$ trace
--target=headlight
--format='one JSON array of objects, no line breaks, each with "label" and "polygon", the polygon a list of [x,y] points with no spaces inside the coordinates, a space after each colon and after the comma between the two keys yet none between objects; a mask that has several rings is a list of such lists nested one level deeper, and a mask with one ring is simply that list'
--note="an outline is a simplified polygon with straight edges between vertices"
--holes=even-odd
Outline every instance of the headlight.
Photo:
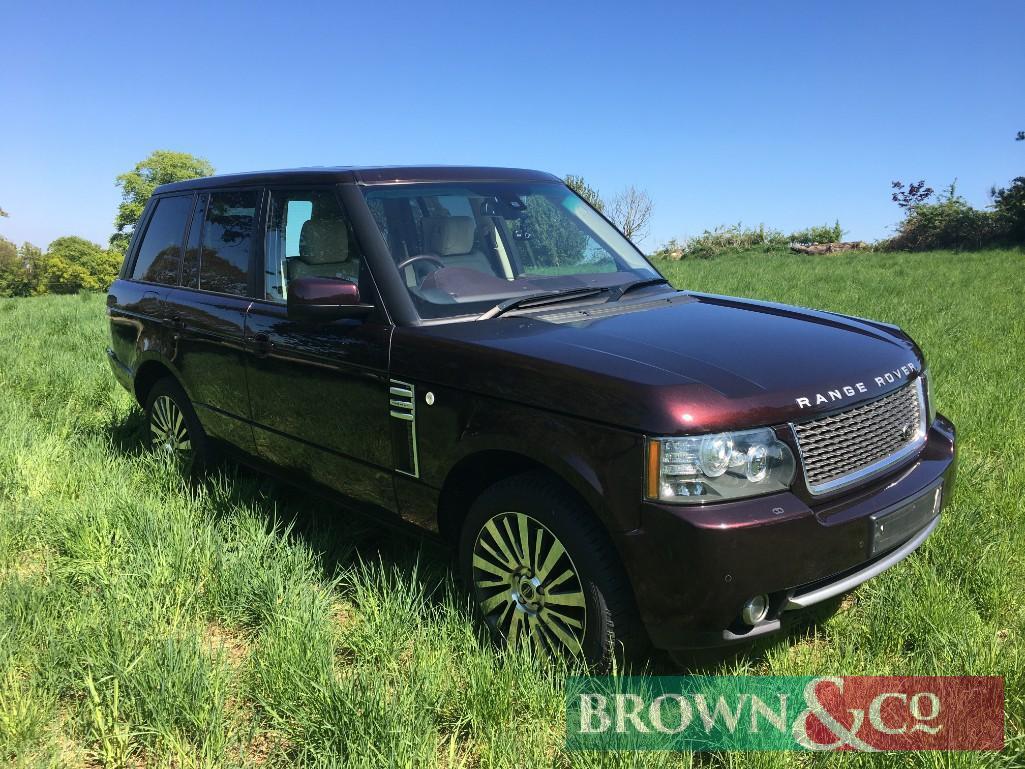
[{"label": "headlight", "polygon": [[769,427],[750,430],[676,438],[649,438],[647,448],[647,474],[646,485],[648,499],[690,504],[754,496],[788,489],[795,475],[795,460],[789,447],[778,439]]}]

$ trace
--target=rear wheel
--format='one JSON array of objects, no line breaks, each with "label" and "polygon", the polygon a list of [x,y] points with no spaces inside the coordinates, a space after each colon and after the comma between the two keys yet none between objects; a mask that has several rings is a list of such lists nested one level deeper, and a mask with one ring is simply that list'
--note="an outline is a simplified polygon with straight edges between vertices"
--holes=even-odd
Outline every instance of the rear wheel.
[{"label": "rear wheel", "polygon": [[155,383],[148,394],[145,409],[147,416],[149,440],[151,449],[156,452],[164,452],[175,457],[192,468],[200,469],[208,463],[210,456],[209,444],[205,433],[185,392],[177,382],[169,377]]},{"label": "rear wheel", "polygon": [[580,501],[559,482],[541,473],[529,473],[502,481],[488,489],[474,502],[463,528],[460,543],[460,568],[484,623],[497,640],[512,646],[526,646],[543,657],[569,656],[581,658],[594,665],[606,668],[625,645],[633,649],[644,644],[628,581],[603,529]]}]

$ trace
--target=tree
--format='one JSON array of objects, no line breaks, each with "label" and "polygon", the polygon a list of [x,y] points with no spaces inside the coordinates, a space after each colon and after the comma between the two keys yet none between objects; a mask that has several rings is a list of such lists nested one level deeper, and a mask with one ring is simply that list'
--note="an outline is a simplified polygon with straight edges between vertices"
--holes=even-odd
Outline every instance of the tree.
[{"label": "tree", "polygon": [[25,241],[19,249],[19,255],[23,264],[30,270],[39,268],[43,257],[43,250],[33,244]]},{"label": "tree", "polygon": [[146,203],[156,187],[163,184],[212,175],[215,168],[206,160],[187,153],[162,150],[156,150],[148,157],[137,164],[132,171],[119,175],[116,179],[116,186],[121,188],[122,198],[115,221],[115,232],[110,239],[110,246],[122,254],[127,248],[132,230],[141,217]]},{"label": "tree", "polygon": [[[22,251],[16,248],[14,244],[0,236],[0,297],[21,296],[26,296],[32,293],[33,284],[30,272],[23,257]],[[31,247],[30,243],[25,245]]]},{"label": "tree", "polygon": [[597,210],[606,215],[630,240],[641,240],[646,238],[654,204],[647,192],[636,189],[632,184],[610,200],[605,199],[580,176],[569,174],[563,179],[567,185]]},{"label": "tree", "polygon": [[543,196],[533,195],[527,197],[526,207],[522,221],[522,229],[531,234],[530,247],[534,264],[545,268],[579,264],[584,257],[588,239],[584,232],[578,228],[566,226],[567,212]]},{"label": "tree", "polygon": [[0,236],[0,296],[10,296],[15,295],[11,288],[11,284],[16,283],[22,270],[15,244]]},{"label": "tree", "polygon": [[994,211],[998,221],[1002,236],[1010,245],[1025,245],[1025,177],[1016,177],[1007,188],[992,188],[991,193]]},{"label": "tree", "polygon": [[37,293],[75,293],[80,290],[98,290],[107,288],[116,277],[120,264],[121,254],[113,250],[104,250],[101,246],[79,237],[68,236],[57,239],[51,243],[41,261],[36,288]]},{"label": "tree", "polygon": [[598,211],[604,212],[605,207],[605,203],[598,191],[587,184],[583,177],[576,175],[570,174],[565,177],[565,183],[569,187]]},{"label": "tree", "polygon": [[653,203],[647,192],[639,190],[631,185],[610,201],[607,207],[606,215],[623,233],[627,238],[633,241],[643,240],[648,235],[648,229],[653,209]]},{"label": "tree", "polygon": [[926,202],[933,194],[934,190],[930,187],[926,187],[923,179],[915,183],[911,183],[906,187],[901,181],[893,181],[890,186],[894,191],[890,199],[909,214],[917,206]]},{"label": "tree", "polygon": [[904,207],[907,213],[906,217],[898,226],[896,236],[885,243],[888,250],[926,251],[939,249],[972,250],[991,245],[997,238],[999,232],[996,213],[974,209],[963,197],[956,193],[956,180],[945,191],[937,196],[934,202],[919,202],[912,206]]}]

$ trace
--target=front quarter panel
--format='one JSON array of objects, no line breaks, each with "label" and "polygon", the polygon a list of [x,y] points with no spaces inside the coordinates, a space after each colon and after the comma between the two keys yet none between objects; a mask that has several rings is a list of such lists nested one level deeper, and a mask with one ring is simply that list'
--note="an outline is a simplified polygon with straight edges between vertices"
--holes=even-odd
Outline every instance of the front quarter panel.
[{"label": "front quarter panel", "polygon": [[463,384],[439,380],[439,374],[453,367],[437,365],[436,355],[432,357],[429,336],[404,334],[400,327],[393,341],[392,376],[415,386],[420,483],[436,491],[442,488],[451,470],[463,459],[485,451],[504,451],[518,454],[546,466],[573,487],[611,531],[625,531],[638,527],[643,491],[643,435],[611,426],[476,393],[466,386],[475,375],[473,360],[461,361]]}]

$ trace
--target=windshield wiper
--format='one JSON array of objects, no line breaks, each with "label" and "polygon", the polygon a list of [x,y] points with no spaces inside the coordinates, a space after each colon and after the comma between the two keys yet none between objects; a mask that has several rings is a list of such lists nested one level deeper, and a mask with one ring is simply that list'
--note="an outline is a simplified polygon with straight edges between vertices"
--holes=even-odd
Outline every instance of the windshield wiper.
[{"label": "windshield wiper", "polygon": [[485,320],[499,316],[511,310],[557,303],[568,300],[581,298],[611,291],[609,287],[585,287],[544,293],[536,293],[525,296],[508,299],[501,302],[478,317],[478,320]]},{"label": "windshield wiper", "polygon": [[659,278],[643,279],[639,280],[616,287],[612,291],[613,293],[607,301],[611,302],[620,300],[624,295],[632,290],[648,286],[660,285],[670,283],[667,279],[660,277]]}]

